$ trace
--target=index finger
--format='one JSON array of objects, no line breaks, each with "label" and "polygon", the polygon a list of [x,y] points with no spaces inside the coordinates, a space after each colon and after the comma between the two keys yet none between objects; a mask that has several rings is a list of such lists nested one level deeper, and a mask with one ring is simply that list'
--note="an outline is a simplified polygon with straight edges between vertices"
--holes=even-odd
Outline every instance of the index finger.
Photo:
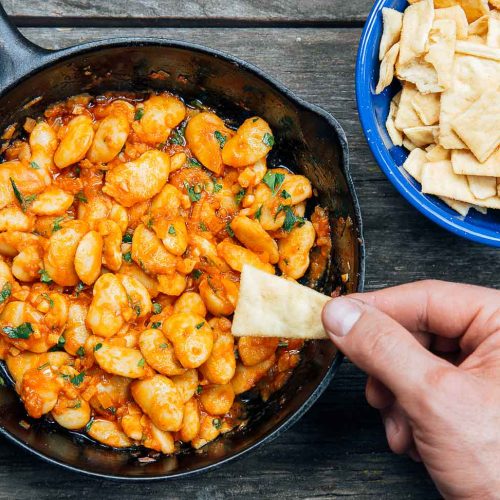
[{"label": "index finger", "polygon": [[473,350],[487,337],[500,329],[500,291],[483,287],[432,280],[427,280],[393,287],[378,291],[352,295],[357,299],[372,305],[387,314],[407,329],[413,332],[427,332],[448,338],[458,338],[463,337],[460,342],[462,349]]}]

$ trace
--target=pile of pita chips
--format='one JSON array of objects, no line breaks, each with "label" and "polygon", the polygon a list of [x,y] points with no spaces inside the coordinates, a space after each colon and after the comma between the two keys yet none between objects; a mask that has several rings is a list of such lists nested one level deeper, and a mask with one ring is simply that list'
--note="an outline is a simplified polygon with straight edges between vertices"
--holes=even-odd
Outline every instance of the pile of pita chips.
[{"label": "pile of pita chips", "polygon": [[328,337],[322,325],[321,316],[323,307],[331,298],[297,283],[265,272],[248,265],[244,265],[241,273],[239,295],[237,304],[232,324],[232,335],[239,337],[246,336],[309,339],[323,339]]},{"label": "pile of pita chips", "polygon": [[402,167],[421,184],[423,193],[436,195],[460,214],[466,215],[472,207],[483,213],[489,208],[500,209],[500,0],[409,0],[410,4],[403,13],[387,8],[381,9],[384,27],[379,53],[381,63],[379,80],[375,93],[381,93],[397,77],[403,88],[391,101],[386,127],[393,144],[407,148],[411,153]]}]

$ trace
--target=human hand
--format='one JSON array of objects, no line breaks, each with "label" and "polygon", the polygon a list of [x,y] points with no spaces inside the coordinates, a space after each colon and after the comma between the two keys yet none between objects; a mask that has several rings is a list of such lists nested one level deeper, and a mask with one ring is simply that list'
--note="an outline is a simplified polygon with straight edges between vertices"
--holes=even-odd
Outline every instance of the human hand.
[{"label": "human hand", "polygon": [[408,453],[414,460],[422,460],[440,492],[448,498],[497,498],[500,493],[500,291],[475,286],[433,281],[422,281],[374,292],[335,298],[323,309],[323,323],[333,342],[354,363],[369,375],[365,393],[369,404],[381,411],[390,448],[396,453]]}]

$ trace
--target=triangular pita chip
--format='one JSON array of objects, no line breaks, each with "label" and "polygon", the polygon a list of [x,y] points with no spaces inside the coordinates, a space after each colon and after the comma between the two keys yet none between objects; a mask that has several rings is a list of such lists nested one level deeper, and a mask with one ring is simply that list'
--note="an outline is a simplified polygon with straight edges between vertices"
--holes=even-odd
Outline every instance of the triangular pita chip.
[{"label": "triangular pita chip", "polygon": [[379,80],[376,89],[375,94],[380,94],[386,87],[390,85],[393,79],[394,75],[394,66],[396,62],[398,56],[399,50],[399,43],[397,43],[391,47],[384,57],[380,65],[380,69]]},{"label": "triangular pita chip", "polygon": [[401,65],[405,65],[415,58],[424,54],[426,50],[428,37],[434,18],[433,0],[423,0],[407,7],[404,12],[402,29],[400,43],[400,61]]},{"label": "triangular pita chip", "polygon": [[379,60],[382,60],[392,46],[399,41],[402,27],[403,14],[396,10],[384,7],[382,10],[383,30],[379,48]]},{"label": "triangular pita chip", "polygon": [[478,176],[467,176],[469,187],[472,193],[476,198],[480,199],[484,199],[496,196],[497,194],[497,187],[496,178],[492,177]]},{"label": "triangular pita chip", "polygon": [[468,147],[480,162],[485,162],[500,145],[500,88],[497,81],[497,85],[482,94],[480,98],[476,101],[463,113],[452,120],[452,129]]},{"label": "triangular pita chip", "polygon": [[324,306],[331,298],[302,285],[261,271],[248,265],[244,265],[241,273],[239,295],[237,304],[232,324],[232,334],[237,337],[245,336],[314,339],[324,339],[328,338],[321,321],[322,310]]},{"label": "triangular pita chip", "polygon": [[438,9],[435,10],[435,20],[448,19],[453,20],[456,24],[456,39],[466,39],[468,35],[468,29],[469,25],[464,11],[459,5],[455,5],[450,7]]},{"label": "triangular pita chip", "polygon": [[473,154],[467,150],[453,150],[451,156],[452,167],[455,173],[461,175],[476,175],[483,176],[500,177],[500,149],[497,149],[485,162],[481,163],[477,160]]},{"label": "triangular pita chip", "polygon": [[445,149],[462,149],[466,146],[453,131],[451,127],[451,121],[457,116],[463,113],[484,91],[493,87],[500,81],[500,62],[468,55],[457,54],[454,61],[453,82],[451,88],[441,94],[440,118],[439,123],[440,129],[439,142]]}]

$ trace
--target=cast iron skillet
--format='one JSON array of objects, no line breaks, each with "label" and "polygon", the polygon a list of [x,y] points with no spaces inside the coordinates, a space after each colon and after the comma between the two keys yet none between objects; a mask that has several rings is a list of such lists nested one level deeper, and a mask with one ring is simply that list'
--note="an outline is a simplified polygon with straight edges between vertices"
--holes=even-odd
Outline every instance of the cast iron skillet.
[{"label": "cast iron skillet", "polygon": [[[306,103],[252,65],[219,51],[186,42],[149,38],[122,38],[88,43],[54,52],[43,49],[26,40],[9,22],[4,10],[0,7],[0,130],[12,122],[23,123],[25,116],[36,116],[51,103],[85,91],[94,95],[110,90],[123,92],[168,89],[190,100],[196,98],[217,109],[222,116],[237,123],[252,115],[260,115],[270,123],[277,141],[270,164],[291,166],[308,177],[316,190],[319,203],[330,210],[333,232],[333,257],[323,278],[318,282],[304,281],[327,294],[340,285],[346,293],[362,289],[364,274],[364,251],[360,210],[349,173],[347,140],[337,120],[321,109]],[[329,341],[309,342],[303,352],[302,361],[285,387],[264,404],[252,393],[248,395],[250,421],[245,430],[220,438],[199,452],[188,450],[174,457],[163,457],[153,463],[141,464],[133,451],[118,451],[97,445],[78,434],[67,432],[46,423],[31,421],[30,429],[21,428],[19,421],[28,419],[18,398],[10,387],[0,387],[0,434],[44,460],[89,475],[118,479],[141,480],[181,477],[210,469],[238,456],[279,435],[299,419],[327,387],[343,358]],[[340,275],[348,275],[347,283],[341,283]]]}]

